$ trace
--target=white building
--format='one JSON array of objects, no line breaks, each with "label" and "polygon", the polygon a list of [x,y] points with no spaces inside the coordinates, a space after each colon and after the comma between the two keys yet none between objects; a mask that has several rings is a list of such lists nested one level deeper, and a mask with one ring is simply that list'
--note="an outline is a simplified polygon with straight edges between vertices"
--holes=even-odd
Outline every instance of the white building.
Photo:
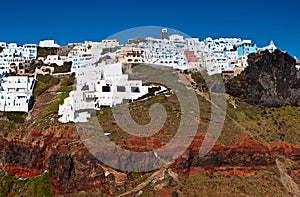
[{"label": "white building", "polygon": [[187,38],[185,39],[186,45],[186,50],[191,51],[197,52],[199,50],[200,46],[199,38]]},{"label": "white building", "polygon": [[71,72],[73,73],[73,72],[75,73],[84,66],[86,65],[86,63],[87,59],[84,57],[74,57],[72,60]]},{"label": "white building", "polygon": [[122,73],[122,63],[115,63],[117,64],[105,65],[97,65],[95,64],[79,69],[76,76],[77,82],[76,86],[76,90],[71,92],[69,97],[65,99],[64,104],[59,106],[59,111],[58,115],[60,116],[59,121],[64,122],[85,122],[89,119],[89,114],[83,110],[95,110],[100,108],[106,106],[110,107],[125,103],[131,102],[147,94],[149,86],[143,86],[142,81],[138,80],[128,80],[128,75]]},{"label": "white building", "polygon": [[[103,43],[101,42],[97,42],[85,41],[84,43],[80,43],[78,44],[69,52],[68,57],[69,60],[64,60],[67,61],[72,60],[71,72],[77,72],[77,70],[81,68],[87,61],[92,59],[94,57],[99,57],[102,51],[103,47]],[[115,46],[113,45],[117,43],[112,41],[113,42],[108,42],[112,45],[109,46]]]},{"label": "white building", "polygon": [[59,45],[54,41],[56,40],[43,40],[39,42],[39,47],[46,48],[58,48],[61,46]]},{"label": "white building", "polygon": [[25,60],[33,60],[37,59],[37,45],[35,44],[25,44],[23,47],[21,55]]},{"label": "white building", "polygon": [[[126,51],[126,48],[137,49],[132,51],[128,53],[127,58],[119,58],[120,62],[136,63],[140,63],[142,62],[151,64],[155,64],[163,66],[171,67],[175,69],[185,70],[189,69],[184,52],[186,48],[186,42],[183,37],[183,36],[175,34],[176,35],[170,35],[169,39],[157,39],[149,37],[145,38],[146,39],[141,39],[137,42],[131,42],[131,44],[127,44],[126,46],[122,47],[122,51]],[[190,40],[190,42],[197,42],[197,38],[193,40]],[[124,52],[119,55],[124,55]],[[120,61],[124,59],[124,61]]]},{"label": "white building", "polygon": [[264,51],[267,50],[271,53],[273,53],[277,48],[273,41],[274,40],[271,40],[269,45],[259,49],[260,51]]},{"label": "white building", "polygon": [[2,48],[6,48],[7,46],[6,42],[0,42],[0,47]]},{"label": "white building", "polygon": [[176,34],[172,35],[171,36],[170,34],[169,39],[172,45],[176,47],[181,48],[185,47],[185,43],[186,44],[184,39],[183,36]]},{"label": "white building", "polygon": [[115,39],[110,39],[112,40],[102,40],[101,45],[103,48],[112,48],[121,46],[119,42]]},{"label": "white building", "polygon": [[0,89],[0,111],[13,112],[28,112],[32,106],[32,101],[33,103],[32,96],[36,80],[35,77],[21,76],[9,76],[7,77],[3,77],[0,82],[1,82]]},{"label": "white building", "polygon": [[55,64],[59,66],[63,66],[64,63],[67,59],[68,58],[64,56],[54,55],[48,55],[46,59],[44,60],[44,64],[48,65]]},{"label": "white building", "polygon": [[10,66],[13,64],[17,65],[25,63],[25,61],[33,60],[37,58],[37,45],[33,44],[26,44],[22,46],[19,46],[15,43],[4,44],[2,45],[6,47],[4,47],[2,52],[0,54],[0,73],[9,73],[10,71]]},{"label": "white building", "polygon": [[7,73],[9,73],[10,69],[10,62],[9,64],[10,58],[3,56],[3,54],[0,54],[0,75]]}]

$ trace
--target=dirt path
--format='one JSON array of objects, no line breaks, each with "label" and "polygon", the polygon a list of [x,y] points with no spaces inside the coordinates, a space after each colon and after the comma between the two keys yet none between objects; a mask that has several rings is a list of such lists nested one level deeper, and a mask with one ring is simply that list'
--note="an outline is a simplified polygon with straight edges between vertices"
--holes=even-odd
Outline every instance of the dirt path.
[{"label": "dirt path", "polygon": [[[186,74],[179,73],[179,80],[183,82],[185,84],[190,84],[188,85],[195,84],[197,83],[193,80],[193,79],[189,73],[188,75]],[[210,99],[209,94],[204,92],[200,90],[196,86],[192,86],[193,90],[194,89],[196,93],[197,94],[201,96],[207,100],[207,101],[211,102]]]},{"label": "dirt path", "polygon": [[163,168],[162,168],[155,172],[148,178],[140,184],[133,189],[118,196],[116,197],[123,197],[128,196],[135,193],[139,192],[141,190],[153,181],[156,180],[158,180],[164,177],[165,176],[165,172],[167,171],[168,166]]},{"label": "dirt path", "polygon": [[[196,83],[192,77],[191,78],[191,74],[185,74],[179,73],[179,77],[182,82],[185,83],[187,82],[191,84],[196,84]],[[207,101],[211,102],[210,98],[209,93],[204,92],[197,87],[195,86],[193,86],[194,91],[195,89],[196,94],[200,95],[201,96],[207,100]],[[233,98],[228,94],[226,94],[226,97],[225,95],[227,101],[235,108],[237,108],[238,107]]]},{"label": "dirt path", "polygon": [[299,197],[300,195],[300,191],[298,185],[293,180],[287,173],[287,171],[285,165],[277,159],[276,160],[276,164],[278,169],[280,173],[280,180],[281,182],[287,190],[288,192],[292,193],[294,197]]},{"label": "dirt path", "polygon": [[148,178],[136,187],[133,189],[118,196],[118,197],[133,196],[131,195],[137,193],[140,191],[149,184],[155,182],[164,178],[167,176],[168,176],[172,177],[174,181],[176,181],[180,186],[181,184],[178,178],[178,175],[170,169],[169,168],[171,164],[168,164],[168,165],[162,168],[155,172]]},{"label": "dirt path", "polygon": [[61,81],[60,79],[59,83],[49,88],[46,92],[57,92],[57,91],[61,86]]},{"label": "dirt path", "polygon": [[[128,196],[132,194],[136,193],[140,191],[149,184],[155,180],[157,180],[163,177],[166,173],[167,172],[174,180],[180,184],[177,174],[172,171],[170,171],[172,170],[167,168],[170,166],[167,166],[157,171],[151,176],[146,180],[133,189],[118,196],[119,197],[123,197]],[[179,72],[179,80],[188,87],[192,87],[196,93],[204,98],[209,102],[220,110],[222,111],[219,107],[212,102],[208,93],[201,91],[198,87],[194,86],[192,86],[192,84],[196,84],[195,82],[190,75],[183,74]]]},{"label": "dirt path", "polygon": [[[278,160],[280,159],[276,158],[276,164],[278,169],[280,173],[280,180],[288,192],[292,193],[294,197],[300,197],[300,191],[298,185],[293,180],[287,173],[286,169],[283,163]],[[235,124],[241,128],[244,133],[253,137],[251,133],[252,132],[250,132],[242,126],[233,118],[227,114],[226,115],[227,117],[232,120]],[[200,91],[196,86],[195,88],[195,92],[199,95],[203,97],[213,105],[215,105],[209,98],[209,96]],[[226,100],[235,108],[237,108],[238,107],[233,98],[228,94],[226,94]],[[182,75],[181,78],[185,77],[186,79],[192,83],[196,83],[195,82],[191,77],[190,75],[186,75],[180,74]],[[264,139],[261,139],[259,140],[266,143]],[[220,108],[217,109],[221,110]]]},{"label": "dirt path", "polygon": [[51,87],[35,99],[35,102],[33,108],[28,112],[25,123],[21,126],[23,127],[30,128],[37,122],[31,120],[36,120],[44,114],[45,108],[59,98],[56,97],[60,94],[56,91],[60,88],[61,84],[61,82],[59,82],[59,83]]}]

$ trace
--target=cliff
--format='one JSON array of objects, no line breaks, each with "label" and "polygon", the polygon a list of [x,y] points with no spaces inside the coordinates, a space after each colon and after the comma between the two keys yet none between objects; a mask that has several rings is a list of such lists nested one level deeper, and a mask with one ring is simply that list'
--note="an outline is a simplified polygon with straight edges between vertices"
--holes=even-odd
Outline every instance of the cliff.
[{"label": "cliff", "polygon": [[227,93],[240,98],[248,103],[255,104],[266,107],[279,107],[288,104],[297,105],[300,99],[300,82],[297,78],[296,60],[288,54],[279,50],[275,50],[274,53],[269,53],[267,50],[256,54],[250,54],[248,57],[248,62],[249,66],[238,76],[226,84]]},{"label": "cliff", "polygon": [[27,178],[36,176],[48,172],[50,176],[51,189],[54,194],[64,194],[77,193],[81,191],[90,192],[100,192],[110,194],[116,191],[119,186],[123,187],[127,176],[117,172],[113,175],[114,170],[108,171],[103,168],[101,163],[88,152],[80,140],[77,134],[75,126],[60,126],[58,127],[53,127],[45,131],[39,131],[37,130],[12,132],[6,137],[2,136],[0,142],[0,147],[1,169],[14,175],[19,177],[23,177]]},{"label": "cliff", "polygon": [[[78,137],[75,126],[68,125],[52,127],[44,131],[37,130],[12,132],[6,137],[2,136],[0,142],[0,147],[1,169],[14,175],[20,177],[34,177],[41,175],[47,171],[49,173],[51,189],[54,194],[75,194],[81,191],[90,192],[103,193],[108,195],[120,191],[125,191],[127,187],[130,183],[128,179],[128,174],[116,171],[105,166],[88,152]],[[212,171],[220,171],[229,174],[238,169],[241,176],[256,170],[269,168],[276,165],[273,155],[278,155],[299,162],[300,160],[300,147],[282,142],[268,145],[259,142],[249,137],[243,136],[237,137],[235,144],[226,146],[218,142],[206,157],[199,157],[198,152],[204,136],[199,134],[195,139],[190,147],[183,156],[178,159],[171,167],[175,171],[179,174],[188,175],[194,167],[198,167]],[[135,141],[132,141],[126,145],[133,148],[136,144]]]}]

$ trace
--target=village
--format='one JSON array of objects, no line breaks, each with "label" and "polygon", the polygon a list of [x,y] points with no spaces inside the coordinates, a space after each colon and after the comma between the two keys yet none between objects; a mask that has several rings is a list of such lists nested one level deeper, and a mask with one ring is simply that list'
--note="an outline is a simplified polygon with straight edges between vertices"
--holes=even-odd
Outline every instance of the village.
[{"label": "village", "polygon": [[[88,112],[81,112],[86,109],[99,109],[104,106],[112,107],[117,105],[134,101],[148,94],[154,88],[157,93],[164,91],[165,87],[146,85],[140,80],[129,80],[128,75],[122,72],[123,64],[148,64],[166,67],[181,71],[198,71],[205,72],[209,75],[221,74],[225,78],[231,78],[237,76],[248,66],[247,59],[249,54],[267,50],[272,54],[277,48],[272,40],[268,46],[260,48],[250,40],[245,40],[238,38],[223,38],[213,39],[208,37],[201,41],[197,38],[187,38],[178,34],[168,35],[168,30],[164,28],[161,32],[161,38],[155,38],[151,37],[130,39],[126,44],[122,44],[116,39],[103,40],[99,42],[86,41],[82,43],[70,43],[66,46],[62,47],[53,40],[46,40],[40,41],[39,45],[33,44],[27,44],[20,46],[15,43],[0,42],[0,112],[29,112],[33,105],[33,95],[38,75],[48,75],[57,76],[62,74],[66,75],[74,73],[77,81],[75,90],[71,91],[58,110],[59,121],[64,123],[71,122],[86,122],[89,116]],[[54,69],[66,67],[67,64],[71,66],[60,73],[54,73]],[[32,62],[38,62],[38,66],[31,68]],[[42,55],[40,51],[52,51]],[[297,59],[297,69],[300,69],[300,63]]]}]

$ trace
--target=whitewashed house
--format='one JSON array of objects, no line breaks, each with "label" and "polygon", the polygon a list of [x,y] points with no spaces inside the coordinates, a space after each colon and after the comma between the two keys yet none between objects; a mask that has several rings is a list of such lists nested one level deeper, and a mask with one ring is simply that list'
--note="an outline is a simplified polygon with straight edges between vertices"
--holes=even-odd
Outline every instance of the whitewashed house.
[{"label": "whitewashed house", "polygon": [[119,40],[113,39],[109,39],[105,40],[102,40],[101,45],[103,48],[112,48],[121,46],[119,42],[117,41]]},{"label": "whitewashed house", "polygon": [[64,104],[59,106],[59,110],[58,115],[60,116],[59,121],[64,123],[69,122],[85,122],[89,119],[89,114],[83,110],[94,110],[99,109],[102,107],[110,107],[125,103],[131,102],[147,94],[148,92],[148,86],[143,86],[141,80],[128,80],[128,75],[122,73],[122,63],[115,63],[117,64],[105,65],[98,65],[94,64],[89,66],[83,67],[79,69],[76,75],[77,82],[75,91],[70,92],[69,97],[65,99]]},{"label": "whitewashed house", "polygon": [[58,48],[61,46],[59,45],[54,41],[56,40],[43,40],[39,42],[39,47],[44,48]]},{"label": "whitewashed house", "polygon": [[271,53],[272,53],[277,49],[276,45],[275,45],[273,40],[271,40],[269,45],[261,48],[260,47],[259,51],[263,51],[267,50]]},{"label": "whitewashed house", "polygon": [[73,73],[73,72],[75,73],[80,69],[86,64],[86,60],[88,60],[84,57],[74,57],[72,60],[71,72]]},{"label": "whitewashed house", "polygon": [[67,57],[56,55],[48,55],[44,61],[44,64],[48,65],[55,64],[59,66],[63,66],[64,63],[67,58]]},{"label": "whitewashed house", "polygon": [[37,45],[35,44],[25,44],[22,49],[21,56],[26,60],[33,60],[37,59]]},{"label": "whitewashed house", "polygon": [[0,47],[2,48],[6,48],[7,46],[6,42],[0,42]]},{"label": "whitewashed house", "polygon": [[26,63],[24,62],[26,61],[33,60],[37,58],[37,46],[34,44],[26,44],[22,46],[19,46],[15,43],[10,43],[5,46],[4,44],[2,45],[6,47],[4,47],[2,52],[0,54],[0,73],[9,73],[10,71],[10,66],[13,65],[18,65]]},{"label": "whitewashed house", "polygon": [[76,72],[88,61],[95,57],[99,58],[100,55],[102,51],[103,44],[99,42],[97,42],[85,41],[84,43],[80,43],[78,44],[69,52],[67,61],[69,61],[68,59],[69,59],[72,61],[71,72]]},{"label": "whitewashed house", "polygon": [[172,35],[170,35],[169,38],[170,41],[173,46],[180,48],[184,48],[186,44],[185,40],[184,40],[183,36],[176,34]]},{"label": "whitewashed house", "polygon": [[36,82],[36,78],[34,77],[22,76],[10,76],[6,77],[3,77],[0,81],[0,111],[11,112],[28,112],[32,106],[33,102],[32,96],[34,88]]}]

